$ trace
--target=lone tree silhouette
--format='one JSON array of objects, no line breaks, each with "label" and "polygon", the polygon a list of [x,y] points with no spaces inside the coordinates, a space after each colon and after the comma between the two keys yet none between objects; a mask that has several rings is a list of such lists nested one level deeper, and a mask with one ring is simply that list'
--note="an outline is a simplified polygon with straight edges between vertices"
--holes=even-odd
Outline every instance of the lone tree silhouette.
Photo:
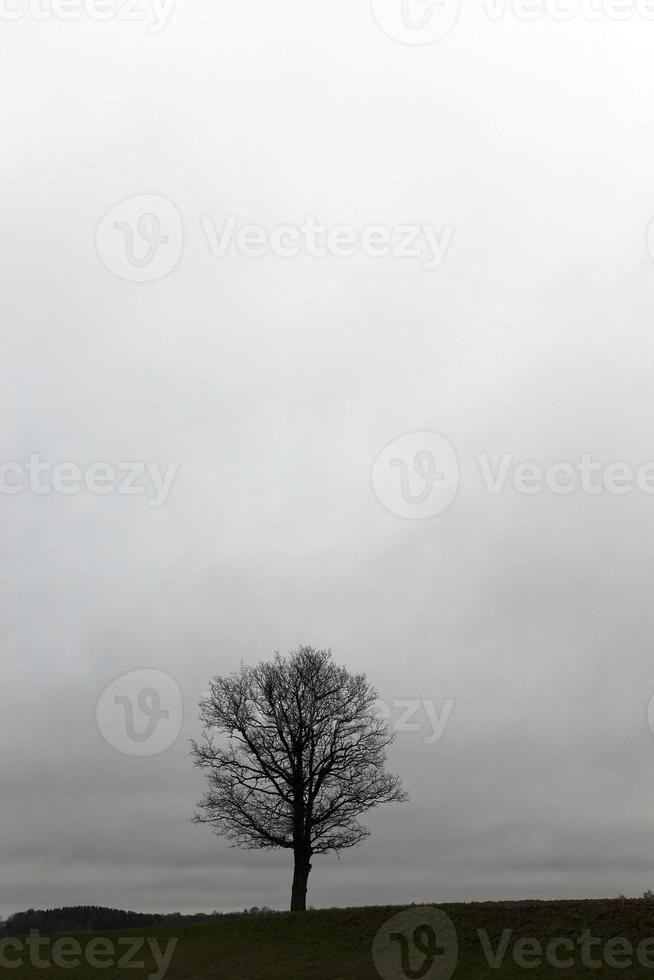
[{"label": "lone tree silhouette", "polygon": [[[312,856],[354,847],[370,835],[357,817],[380,804],[407,800],[399,778],[385,771],[386,749],[395,737],[373,713],[377,695],[364,674],[352,674],[332,661],[331,651],[304,646],[286,656],[251,667],[243,666],[229,677],[218,676],[211,682],[209,695],[200,702],[203,740],[191,743],[194,763],[208,774],[208,789],[198,805],[195,822],[211,825],[217,835],[229,838],[235,845],[251,849],[284,848],[292,850],[295,859],[290,910],[304,910]],[[230,740],[219,747],[214,739],[221,734]]]}]

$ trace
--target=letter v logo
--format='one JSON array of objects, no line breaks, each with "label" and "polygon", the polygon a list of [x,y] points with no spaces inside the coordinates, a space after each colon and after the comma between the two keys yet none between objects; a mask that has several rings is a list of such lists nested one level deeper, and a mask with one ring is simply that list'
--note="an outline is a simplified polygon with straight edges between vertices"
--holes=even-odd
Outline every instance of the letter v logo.
[{"label": "letter v logo", "polygon": [[398,42],[413,45],[422,45],[434,43],[449,34],[456,24],[459,13],[459,0],[371,0],[373,16],[381,29],[390,37]]}]

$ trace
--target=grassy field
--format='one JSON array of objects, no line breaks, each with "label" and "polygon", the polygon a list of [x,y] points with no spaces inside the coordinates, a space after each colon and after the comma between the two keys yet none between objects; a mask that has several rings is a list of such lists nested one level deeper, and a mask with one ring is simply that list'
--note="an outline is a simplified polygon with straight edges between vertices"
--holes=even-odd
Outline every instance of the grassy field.
[{"label": "grassy field", "polygon": [[[558,977],[583,978],[654,977],[654,938],[649,946],[641,946],[641,964],[635,948],[654,935],[654,902],[619,901],[535,902],[438,906],[451,920],[456,930],[458,961],[451,971],[439,952],[425,973],[426,957],[414,948],[411,928],[404,931],[410,946],[409,973],[400,965],[398,933],[389,942],[390,958],[378,973],[372,955],[374,936],[394,932],[384,924],[403,909],[387,907],[339,909],[259,916],[226,916],[207,923],[174,928],[104,933],[104,939],[116,952],[110,965],[110,949],[95,941],[90,953],[105,956],[104,969],[89,965],[36,967],[30,964],[30,953],[22,949],[3,950],[8,959],[25,958],[23,967],[0,966],[0,975],[20,980],[98,980],[136,980],[141,977],[174,980],[376,980],[399,980],[411,976],[429,980],[474,980]],[[178,940],[166,972],[151,954],[135,947],[143,939],[164,951],[171,940]],[[563,941],[553,953],[567,966],[548,965],[544,951],[539,959],[538,947],[531,942],[515,947],[519,940],[538,940],[544,948],[553,940]],[[488,962],[483,948],[496,952],[504,937],[505,957],[494,967]],[[94,936],[77,935],[85,960]],[[52,957],[56,935],[39,951],[43,960]],[[420,925],[422,910],[415,906],[410,913],[413,928]],[[584,965],[582,955],[590,956],[602,966]],[[594,945],[579,946],[586,930]],[[134,962],[120,966],[117,960],[131,954]],[[74,949],[63,954],[74,959]]]}]

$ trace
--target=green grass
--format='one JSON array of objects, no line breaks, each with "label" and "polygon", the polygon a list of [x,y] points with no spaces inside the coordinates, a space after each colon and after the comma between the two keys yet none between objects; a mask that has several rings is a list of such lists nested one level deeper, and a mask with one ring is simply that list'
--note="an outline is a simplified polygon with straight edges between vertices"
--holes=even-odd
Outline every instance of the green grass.
[{"label": "green grass", "polygon": [[[325,910],[264,916],[226,916],[203,924],[104,934],[124,954],[126,941],[140,936],[157,941],[163,949],[169,940],[178,939],[166,980],[380,980],[371,956],[373,938],[387,920],[402,910],[396,906]],[[636,962],[626,970],[604,965],[599,970],[582,966],[580,951],[568,955],[575,956],[575,966],[561,970],[547,965],[530,969],[518,966],[511,955],[513,944],[521,938],[535,937],[544,944],[556,937],[576,941],[585,929],[604,942],[621,937],[635,945],[654,934],[654,901],[529,902],[439,906],[453,920],[459,939],[459,957],[454,980],[516,980],[520,978],[583,978],[654,977],[654,941],[650,953],[652,967],[646,968]],[[19,969],[0,968],[0,976],[23,980],[103,980],[138,980],[157,973],[151,955],[141,968],[109,968],[100,970],[86,965],[72,969],[52,967],[40,970],[29,965],[29,953],[26,966]],[[485,930],[495,948],[504,930],[512,930],[509,951],[500,969],[491,969],[485,958],[477,931]],[[76,937],[83,947],[93,938],[87,934]],[[440,979],[442,974],[427,972],[425,980]],[[399,970],[387,976],[401,980],[404,974]]]}]

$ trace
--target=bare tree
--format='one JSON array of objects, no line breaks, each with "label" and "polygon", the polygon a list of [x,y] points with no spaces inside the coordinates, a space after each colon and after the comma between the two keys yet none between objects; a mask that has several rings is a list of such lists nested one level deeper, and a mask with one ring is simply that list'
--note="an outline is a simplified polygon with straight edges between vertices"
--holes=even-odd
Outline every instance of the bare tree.
[{"label": "bare tree", "polygon": [[[363,674],[354,675],[332,661],[331,651],[300,647],[297,651],[251,668],[244,666],[229,677],[216,677],[211,683],[209,695],[200,703],[203,738],[191,745],[195,764],[207,773],[208,788],[198,807],[195,822],[210,824],[218,835],[227,837],[236,845],[252,849],[283,848],[293,850],[294,864],[291,910],[304,910],[312,855],[344,850],[358,844],[370,834],[358,821],[358,817],[379,804],[407,800],[399,778],[385,771],[386,749],[394,737],[373,711],[377,695]],[[215,741],[219,735],[227,737],[220,746]]]}]

